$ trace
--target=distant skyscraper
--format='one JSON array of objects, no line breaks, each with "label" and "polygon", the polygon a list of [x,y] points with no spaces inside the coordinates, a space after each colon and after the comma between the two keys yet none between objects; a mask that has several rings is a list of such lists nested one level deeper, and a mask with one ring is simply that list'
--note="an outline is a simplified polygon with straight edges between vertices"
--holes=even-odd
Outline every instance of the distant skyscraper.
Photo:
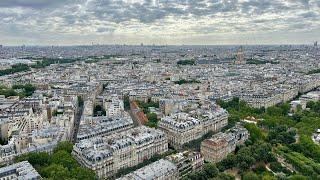
[{"label": "distant skyscraper", "polygon": [[0,45],[0,48],[4,47],[2,46],[4,45]]},{"label": "distant skyscraper", "polygon": [[235,64],[245,64],[246,62],[244,57],[244,53],[242,45],[238,50],[236,57]]},{"label": "distant skyscraper", "polygon": [[316,42],[318,41],[314,42],[314,47],[317,47],[318,46],[318,42]]}]

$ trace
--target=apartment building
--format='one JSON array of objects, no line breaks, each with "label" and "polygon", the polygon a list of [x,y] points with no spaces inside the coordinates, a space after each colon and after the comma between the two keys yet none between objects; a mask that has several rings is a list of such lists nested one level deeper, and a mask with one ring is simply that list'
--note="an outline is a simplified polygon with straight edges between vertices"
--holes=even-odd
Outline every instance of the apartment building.
[{"label": "apartment building", "polygon": [[78,133],[77,136],[77,141],[90,138],[92,137],[101,136],[106,136],[115,133],[127,130],[133,127],[133,122],[129,115],[126,115],[122,117],[109,117],[105,116],[95,117],[89,117],[82,121],[79,127]]},{"label": "apartment building", "polygon": [[202,137],[202,136],[210,131],[216,132],[228,124],[228,112],[220,108],[216,110],[217,111],[209,116],[204,116],[197,118],[192,117],[189,113],[178,113],[172,114],[161,119],[159,123],[159,128],[163,131],[168,135],[169,143],[172,146],[177,149],[181,149],[183,145],[191,141]]},{"label": "apartment building", "polygon": [[179,177],[182,177],[194,171],[195,170],[201,169],[203,164],[204,164],[204,159],[200,153],[199,152],[183,151],[185,152],[181,152],[167,156],[166,159],[175,164],[179,172]]},{"label": "apartment building", "polygon": [[178,180],[179,178],[179,172],[175,164],[167,160],[161,159],[157,161],[141,168],[122,177],[116,180],[164,180]]},{"label": "apartment building", "polygon": [[124,108],[124,104],[122,100],[115,94],[112,94],[110,98],[106,99],[104,99],[104,107],[106,110],[107,117],[108,116],[112,117],[117,116],[121,116],[123,114]]},{"label": "apartment building", "polygon": [[214,135],[209,139],[204,140],[201,144],[201,153],[206,161],[211,162],[217,163],[218,162],[225,158],[227,155],[235,150],[237,145],[242,144],[249,138],[249,133],[245,128],[238,124],[233,128],[228,130],[227,132],[223,133],[221,132]]},{"label": "apartment building", "polygon": [[75,144],[74,148],[72,153],[79,163],[84,166],[95,171],[97,175],[101,178],[110,176],[116,173],[120,169],[134,166],[150,158],[156,154],[162,154],[168,150],[168,142],[166,134],[159,130],[153,129],[142,126],[135,128],[105,137],[96,137],[82,140]]},{"label": "apartment building", "polygon": [[0,168],[0,180],[18,179],[19,180],[38,180],[42,179],[40,175],[33,167],[28,161],[25,161],[21,162],[7,166]]}]

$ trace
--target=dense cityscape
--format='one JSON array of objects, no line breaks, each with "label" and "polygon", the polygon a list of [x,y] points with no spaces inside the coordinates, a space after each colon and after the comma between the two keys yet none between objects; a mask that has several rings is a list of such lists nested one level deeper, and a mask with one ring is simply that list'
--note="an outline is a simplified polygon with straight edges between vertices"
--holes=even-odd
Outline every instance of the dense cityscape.
[{"label": "dense cityscape", "polygon": [[320,43],[320,0],[0,0],[0,180],[320,180]]},{"label": "dense cityscape", "polygon": [[315,42],[308,45],[245,45],[241,46],[143,45],[101,45],[77,46],[0,46],[0,166],[0,179],[98,179],[141,180],[162,179],[171,180],[180,179],[191,180],[212,179],[223,180],[242,179],[246,180],[263,179],[320,179],[320,46]]}]

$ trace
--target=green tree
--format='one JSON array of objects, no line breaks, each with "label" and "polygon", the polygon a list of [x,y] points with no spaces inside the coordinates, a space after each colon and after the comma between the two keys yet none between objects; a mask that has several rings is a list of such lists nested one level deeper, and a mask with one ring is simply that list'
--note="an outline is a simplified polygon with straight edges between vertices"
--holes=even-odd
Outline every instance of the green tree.
[{"label": "green tree", "polygon": [[129,110],[130,108],[130,102],[129,97],[130,96],[126,95],[123,97],[124,105],[124,109]]},{"label": "green tree", "polygon": [[236,163],[238,168],[242,171],[248,170],[255,162],[257,160],[255,160],[249,147],[243,147],[245,148],[241,148],[238,152],[236,158]]},{"label": "green tree", "polygon": [[27,161],[34,166],[38,166],[38,167],[47,165],[49,162],[49,154],[45,152],[41,152],[37,153],[32,153],[24,154],[20,156],[15,159],[16,162]]},{"label": "green tree", "polygon": [[30,69],[30,67],[26,64],[14,64],[16,65],[12,65],[12,67],[8,69],[0,70],[0,76],[12,74],[20,72],[29,71]]},{"label": "green tree", "polygon": [[308,101],[306,105],[307,108],[313,109],[316,103],[313,101]]},{"label": "green tree", "polygon": [[262,161],[256,160],[260,162],[255,163],[254,167],[252,169],[255,173],[260,174],[266,173],[267,171],[266,166],[265,168],[265,163]]},{"label": "green tree", "polygon": [[268,174],[264,175],[263,174],[262,180],[277,180],[277,178]]},{"label": "green tree", "polygon": [[24,87],[26,97],[27,96],[31,96],[34,92],[36,89],[36,87],[31,84],[26,84]]},{"label": "green tree", "polygon": [[106,112],[102,106],[100,105],[96,105],[94,108],[94,116],[106,116]]},{"label": "green tree", "polygon": [[180,84],[178,85],[187,84],[202,83],[198,80],[194,80],[196,79],[190,80],[181,79],[177,81],[174,81],[175,84]]},{"label": "green tree", "polygon": [[33,166],[40,174],[43,177],[49,179],[72,179],[70,178],[77,179],[96,179],[93,171],[85,168],[80,167],[76,160],[72,157],[71,153],[72,149],[72,143],[68,142],[60,142],[54,150],[52,154],[49,154],[44,152],[34,153],[30,153],[19,156],[14,160],[17,162],[25,161],[29,161]]},{"label": "green tree", "polygon": [[257,161],[261,161],[266,163],[269,162],[274,162],[276,159],[274,155],[272,153],[272,148],[271,144],[263,142],[260,141],[252,146],[251,147],[251,148],[253,152],[253,156],[256,160]]},{"label": "green tree", "polygon": [[67,153],[71,154],[71,153],[73,149],[73,144],[71,142],[67,141],[62,141],[64,142],[59,142],[57,146],[54,150],[54,152],[62,151],[66,151]]},{"label": "green tree", "polygon": [[244,173],[243,178],[242,176],[242,180],[260,180],[259,176],[253,172],[252,171]]},{"label": "green tree", "polygon": [[298,175],[293,175],[289,177],[289,180],[308,180],[309,178],[305,176],[297,174]]},{"label": "green tree", "polygon": [[259,128],[254,124],[248,123],[243,126],[249,131],[250,135],[250,139],[252,142],[256,142],[260,140],[264,140],[265,138],[265,137],[262,132],[260,128]]},{"label": "green tree", "polygon": [[6,97],[12,96],[16,96],[19,94],[13,90],[15,89],[11,89],[6,87],[1,87],[0,91],[0,95],[4,95]]},{"label": "green tree", "polygon": [[153,113],[149,113],[147,114],[148,122],[146,124],[147,126],[152,127],[157,127],[158,121],[157,114]]},{"label": "green tree", "polygon": [[217,167],[213,164],[212,163],[208,163],[204,165],[203,168],[203,173],[204,173],[206,177],[210,178],[215,177],[218,175],[219,171]]},{"label": "green tree", "polygon": [[77,96],[78,104],[79,107],[84,105],[84,101],[82,97],[81,96]]},{"label": "green tree", "polygon": [[271,116],[282,116],[283,114],[283,110],[281,108],[274,106],[270,106],[272,107],[268,107],[266,110],[266,113]]},{"label": "green tree", "polygon": [[229,154],[227,157],[218,163],[217,162],[217,166],[220,171],[224,171],[228,169],[232,168],[236,166],[236,155],[232,154]]},{"label": "green tree", "polygon": [[278,125],[270,131],[268,135],[268,139],[271,143],[275,144],[277,143],[290,144],[295,142],[295,137],[296,133],[294,129],[289,130],[286,125]]},{"label": "green tree", "polygon": [[280,110],[281,109],[283,117],[284,116],[286,116],[290,111],[291,107],[289,103],[283,103],[279,105]]},{"label": "green tree", "polygon": [[67,152],[63,150],[64,151],[59,151],[54,153],[50,158],[50,163],[52,164],[56,164],[61,165],[68,168],[69,170],[78,166],[77,161]]},{"label": "green tree", "polygon": [[178,62],[177,60],[177,65],[195,65],[195,61],[193,60],[179,60]]},{"label": "green tree", "polygon": [[235,180],[235,177],[229,174],[225,173],[220,173],[216,176],[218,177],[213,178],[213,180]]},{"label": "green tree", "polygon": [[270,165],[270,169],[275,172],[279,172],[278,173],[283,171],[283,169],[282,165],[278,162],[271,162]]},{"label": "green tree", "polygon": [[313,159],[319,163],[320,163],[320,146],[314,143],[310,137],[311,136],[301,135],[300,140],[301,141],[297,144],[294,144],[290,146],[289,147],[293,150],[301,153],[308,157],[312,158]]},{"label": "green tree", "polygon": [[70,174],[67,168],[61,165],[57,164],[51,164],[51,165],[44,168],[43,167],[42,173],[41,173],[43,177],[48,178],[55,180],[67,179],[70,178]]},{"label": "green tree", "polygon": [[91,180],[96,179],[95,177],[95,173],[91,170],[80,167],[76,167],[71,170],[71,177],[75,179],[84,180]]}]

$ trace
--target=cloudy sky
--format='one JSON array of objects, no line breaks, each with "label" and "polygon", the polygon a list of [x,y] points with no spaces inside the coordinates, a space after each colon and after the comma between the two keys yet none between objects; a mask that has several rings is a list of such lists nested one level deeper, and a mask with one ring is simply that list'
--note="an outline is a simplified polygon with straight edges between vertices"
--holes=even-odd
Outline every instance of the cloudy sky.
[{"label": "cloudy sky", "polygon": [[98,43],[103,44],[180,44],[293,44],[311,43],[316,40],[320,40],[320,0],[0,0],[0,44],[11,45],[66,45]]}]

